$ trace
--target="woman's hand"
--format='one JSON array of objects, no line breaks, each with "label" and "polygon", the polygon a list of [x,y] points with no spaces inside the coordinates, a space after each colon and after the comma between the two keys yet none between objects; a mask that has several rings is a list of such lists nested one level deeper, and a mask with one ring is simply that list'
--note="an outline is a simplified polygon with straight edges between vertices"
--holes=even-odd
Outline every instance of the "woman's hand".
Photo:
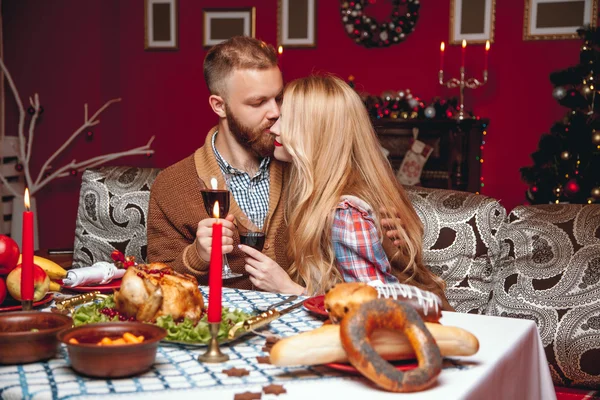
[{"label": "woman's hand", "polygon": [[400,247],[403,242],[399,237],[399,233],[396,228],[396,223],[398,223],[404,227],[402,223],[401,219],[399,215],[390,215],[386,208],[383,207],[379,209],[382,216],[391,216],[388,218],[381,218],[381,226],[384,228],[386,236],[391,240],[396,247]]},{"label": "woman's hand", "polygon": [[300,295],[305,291],[303,287],[295,283],[290,277],[285,270],[269,257],[251,247],[244,245],[239,245],[240,250],[249,256],[245,260],[245,269],[250,275],[250,281],[258,288],[265,291]]},{"label": "woman's hand", "polygon": [[[212,241],[212,226],[218,220],[214,218],[209,218],[201,220],[199,223],[196,234],[196,248],[198,253],[203,260],[207,262],[210,260]],[[224,219],[219,219],[219,222],[223,225],[222,230],[222,253],[225,254],[233,252],[233,232],[235,228],[233,222],[234,216],[230,214]]]}]

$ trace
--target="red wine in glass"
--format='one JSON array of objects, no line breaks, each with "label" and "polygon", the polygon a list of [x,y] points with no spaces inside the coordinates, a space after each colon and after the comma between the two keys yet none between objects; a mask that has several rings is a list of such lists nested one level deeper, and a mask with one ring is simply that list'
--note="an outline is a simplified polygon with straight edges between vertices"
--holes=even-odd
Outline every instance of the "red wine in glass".
[{"label": "red wine in glass", "polygon": [[265,234],[262,232],[240,232],[240,243],[251,247],[259,251],[262,251],[264,245],[265,239]]},{"label": "red wine in glass", "polygon": [[[219,218],[225,218],[229,212],[230,202],[230,192],[226,190],[201,189],[202,196],[206,211],[210,217],[214,217],[213,212],[214,205],[218,200],[219,204]],[[227,279],[238,278],[243,276],[242,274],[234,273],[230,267],[226,255],[223,253],[223,271],[222,278]]]},{"label": "red wine in glass", "polygon": [[205,208],[209,216],[213,217],[213,208],[217,200],[219,203],[219,218],[225,218],[229,212],[230,202],[230,192],[227,190],[222,190],[202,189],[201,192]]}]

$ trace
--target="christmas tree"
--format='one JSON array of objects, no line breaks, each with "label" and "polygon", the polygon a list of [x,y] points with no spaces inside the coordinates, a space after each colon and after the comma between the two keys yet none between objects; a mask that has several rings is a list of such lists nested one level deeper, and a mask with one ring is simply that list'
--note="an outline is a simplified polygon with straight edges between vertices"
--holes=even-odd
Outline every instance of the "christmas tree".
[{"label": "christmas tree", "polygon": [[583,42],[580,50],[579,65],[552,73],[549,78],[554,86],[553,95],[558,102],[569,109],[564,118],[554,124],[549,133],[542,135],[537,150],[532,154],[533,166],[521,168],[522,178],[529,186],[525,196],[532,204],[557,203],[563,202],[583,204],[592,203],[600,203],[600,32],[595,28],[586,27],[577,31]]}]

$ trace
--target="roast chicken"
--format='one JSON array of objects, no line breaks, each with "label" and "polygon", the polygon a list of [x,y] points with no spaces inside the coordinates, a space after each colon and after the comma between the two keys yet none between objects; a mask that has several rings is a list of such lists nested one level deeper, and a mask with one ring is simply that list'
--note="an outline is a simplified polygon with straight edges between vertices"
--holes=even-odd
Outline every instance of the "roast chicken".
[{"label": "roast chicken", "polygon": [[130,266],[122,279],[120,290],[115,290],[114,296],[115,308],[122,314],[143,322],[149,321],[154,322],[159,316],[170,315],[176,321],[187,317],[195,323],[200,320],[204,304],[202,295],[199,290],[196,278],[190,275],[178,273],[164,263],[153,263],[145,265]]}]

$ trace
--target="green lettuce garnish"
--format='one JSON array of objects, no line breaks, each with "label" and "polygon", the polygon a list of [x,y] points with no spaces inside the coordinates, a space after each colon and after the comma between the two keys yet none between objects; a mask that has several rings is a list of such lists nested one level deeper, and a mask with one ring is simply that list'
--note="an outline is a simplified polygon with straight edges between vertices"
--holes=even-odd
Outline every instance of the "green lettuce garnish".
[{"label": "green lettuce garnish", "polygon": [[[210,336],[207,319],[207,314],[203,313],[201,320],[194,324],[192,320],[186,318],[181,322],[177,322],[173,320],[172,316],[162,316],[158,318],[155,324],[163,328],[167,331],[167,336],[165,340],[170,341],[182,342],[196,344],[205,344],[209,342]],[[112,294],[101,301],[88,304],[80,307],[73,313],[72,318],[75,326],[86,324],[115,321],[119,321],[118,316],[110,317],[100,312],[105,308],[114,308],[115,305]],[[236,323],[249,319],[251,315],[241,310],[230,308],[223,308],[222,320],[220,326],[217,340],[222,341],[226,339],[229,331]]]}]

